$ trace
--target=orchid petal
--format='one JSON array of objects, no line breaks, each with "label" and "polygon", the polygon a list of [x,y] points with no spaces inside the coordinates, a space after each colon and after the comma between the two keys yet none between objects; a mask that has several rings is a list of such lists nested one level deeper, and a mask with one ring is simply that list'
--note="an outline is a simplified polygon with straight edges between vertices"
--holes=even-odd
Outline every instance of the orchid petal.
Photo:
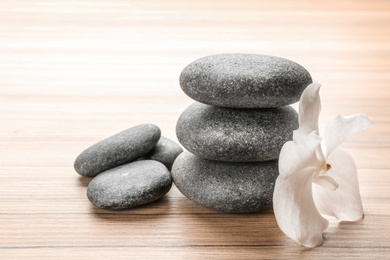
[{"label": "orchid petal", "polygon": [[332,167],[326,174],[327,175],[332,176],[333,180],[339,184],[339,188],[335,190],[325,188],[319,185],[313,184],[313,196],[317,209],[323,214],[336,217],[337,219],[347,221],[355,221],[361,219],[363,216],[363,209],[359,189],[356,166],[351,156],[340,149],[335,149],[330,155],[327,161]]},{"label": "orchid petal", "polygon": [[339,187],[338,183],[331,177],[329,176],[320,176],[315,180],[313,180],[313,184],[314,183],[328,189],[335,190]]},{"label": "orchid petal", "polygon": [[327,227],[329,223],[318,211],[314,203],[312,195],[312,187],[311,176],[313,172],[314,168],[306,168],[299,172],[297,172],[294,178],[283,179],[280,175],[276,180],[273,198],[273,207],[276,220],[278,225],[283,232],[292,239],[301,244],[307,247],[315,247],[321,245],[323,241],[322,233]]},{"label": "orchid petal", "polygon": [[279,175],[276,182],[273,197],[273,207],[276,220],[281,230],[292,239],[301,244],[307,247],[315,247],[321,244],[323,240],[322,233],[328,226],[328,221],[321,216],[316,207],[312,195],[312,179],[315,172],[324,162],[317,157],[316,151],[320,150],[321,138],[313,132],[305,138],[300,138],[299,141],[291,141],[286,143],[282,148],[279,159]]},{"label": "orchid petal", "polygon": [[290,141],[285,143],[281,150],[279,157],[279,172],[282,177],[285,178],[296,173],[297,172],[308,166],[318,167],[322,162],[321,158],[322,152],[320,146],[322,138],[313,131],[310,135],[297,141]]},{"label": "orchid petal", "polygon": [[293,139],[295,140],[300,136],[305,136],[309,134],[314,131],[318,131],[318,120],[321,109],[321,102],[319,94],[320,86],[322,86],[318,83],[314,82],[308,86],[303,92],[300,99],[299,112],[299,130],[294,131],[294,135]]},{"label": "orchid petal", "polygon": [[329,121],[326,126],[324,132],[322,147],[324,153],[326,157],[336,148],[342,143],[358,132],[365,130],[371,127],[372,123],[365,114],[355,114],[350,116],[344,116],[338,115]]}]

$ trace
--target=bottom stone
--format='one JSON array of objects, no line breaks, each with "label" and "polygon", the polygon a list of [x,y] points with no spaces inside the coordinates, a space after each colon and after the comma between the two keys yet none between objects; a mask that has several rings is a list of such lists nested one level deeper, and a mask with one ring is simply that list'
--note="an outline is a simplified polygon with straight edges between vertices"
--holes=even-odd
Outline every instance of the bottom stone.
[{"label": "bottom stone", "polygon": [[187,151],[177,157],[172,168],[172,177],[175,184],[182,194],[191,200],[203,206],[217,210],[241,213],[258,211],[270,208],[272,204],[272,199],[275,181],[278,175],[278,160],[259,162],[242,163],[236,162],[227,162],[215,161],[203,159]]}]

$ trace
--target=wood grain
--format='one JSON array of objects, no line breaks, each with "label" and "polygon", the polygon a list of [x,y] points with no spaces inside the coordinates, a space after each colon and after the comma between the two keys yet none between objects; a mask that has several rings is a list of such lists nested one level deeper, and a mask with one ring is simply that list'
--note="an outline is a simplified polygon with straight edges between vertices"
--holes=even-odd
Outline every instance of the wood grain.
[{"label": "wood grain", "polygon": [[[377,0],[367,1],[256,1],[252,0],[198,1],[126,1],[122,0],[104,1],[15,0],[0,2],[0,259],[92,259],[150,258],[155,259],[212,259],[339,258],[356,258],[385,259],[390,255],[390,180],[388,163],[390,159],[390,38],[390,2]],[[175,140],[175,123],[180,114],[192,101],[180,89],[178,78],[183,67],[193,60],[206,55],[226,52],[258,53],[281,56],[298,62],[309,70],[314,80],[322,84],[321,94],[323,109],[320,120],[320,126],[337,114],[366,113],[374,123],[374,128],[355,136],[342,146],[356,159],[365,214],[365,220],[354,223],[339,223],[334,220],[324,234],[325,242],[321,247],[310,250],[296,244],[284,235],[277,226],[272,211],[249,214],[228,214],[204,208],[185,198],[175,187],[161,200],[131,210],[112,212],[95,208],[85,196],[89,179],[80,176],[73,171],[74,158],[86,147],[117,132],[142,123],[153,123],[160,126],[164,136]]]}]

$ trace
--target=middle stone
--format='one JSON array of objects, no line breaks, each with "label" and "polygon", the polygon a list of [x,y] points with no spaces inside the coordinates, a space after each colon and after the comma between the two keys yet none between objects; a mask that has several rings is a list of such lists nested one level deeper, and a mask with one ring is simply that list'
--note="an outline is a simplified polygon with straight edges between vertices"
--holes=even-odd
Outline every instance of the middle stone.
[{"label": "middle stone", "polygon": [[184,147],[191,152],[205,159],[232,162],[254,162],[272,160],[277,159],[284,143],[292,139],[293,130],[298,129],[298,114],[291,106],[285,106],[276,108],[262,109],[238,109],[217,107],[195,102],[184,111],[179,118],[177,123],[176,130],[177,138]]}]

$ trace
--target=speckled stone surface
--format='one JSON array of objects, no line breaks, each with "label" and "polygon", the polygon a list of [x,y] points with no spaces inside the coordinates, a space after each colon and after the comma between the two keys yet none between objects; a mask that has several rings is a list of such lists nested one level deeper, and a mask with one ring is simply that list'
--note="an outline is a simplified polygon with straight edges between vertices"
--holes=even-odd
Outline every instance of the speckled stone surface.
[{"label": "speckled stone surface", "polygon": [[304,67],[292,61],[282,58],[273,56],[250,54],[218,54],[204,57],[194,61],[185,67],[180,76],[180,84],[182,89],[188,96],[197,101],[207,104],[224,107],[243,108],[263,108],[284,106],[298,101],[302,92],[312,81],[310,74]]},{"label": "speckled stone surface", "polygon": [[158,199],[165,195],[170,190],[172,183],[172,179],[169,171],[162,163],[151,160],[144,160],[130,163],[108,170],[100,174],[93,179],[88,186],[87,195],[90,201],[99,208],[113,210],[127,209],[148,203]]},{"label": "speckled stone surface", "polygon": [[146,155],[145,155],[144,159],[150,159],[158,161],[162,163],[170,170],[172,167],[174,161],[179,154],[183,152],[183,150],[181,146],[175,142],[165,137],[161,137],[160,139],[154,148]]},{"label": "speckled stone surface", "polygon": [[203,158],[213,160],[237,162],[251,162],[277,159],[284,143],[292,139],[293,130],[298,129],[298,116],[296,111],[292,107],[288,106],[270,109],[233,109],[216,107],[196,102],[187,108],[178,119],[176,129],[176,133],[179,141],[186,149]]},{"label": "speckled stone surface", "polygon": [[275,182],[278,175],[278,167],[277,160],[253,163],[237,163],[213,161],[203,159],[185,150],[175,161],[172,170],[172,177],[176,186],[180,191],[184,195],[191,200],[203,206],[217,210],[229,212],[250,212],[263,210],[271,207],[274,187]]},{"label": "speckled stone surface", "polygon": [[161,134],[160,128],[152,124],[144,124],[130,128],[95,144],[83,151],[76,159],[74,165],[76,172],[83,176],[92,177],[104,171],[120,165],[134,161],[148,153],[156,144],[160,138]]}]

